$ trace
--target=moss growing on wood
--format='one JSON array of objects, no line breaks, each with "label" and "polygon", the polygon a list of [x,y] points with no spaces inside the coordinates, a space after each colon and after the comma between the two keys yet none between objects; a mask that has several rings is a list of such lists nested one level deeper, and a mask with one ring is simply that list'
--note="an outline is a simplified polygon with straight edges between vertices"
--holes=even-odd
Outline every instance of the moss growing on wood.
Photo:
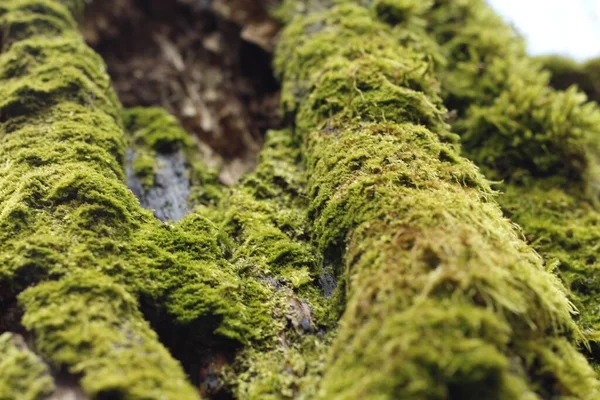
[{"label": "moss growing on wood", "polygon": [[80,384],[91,398],[118,397],[135,399],[150,398],[197,398],[195,391],[182,377],[183,372],[178,364],[163,347],[138,310],[135,298],[128,293],[123,286],[115,283],[112,279],[94,271],[76,271],[57,281],[43,283],[27,290],[19,296],[26,313],[22,321],[26,328],[36,333],[36,349],[51,359],[54,366],[67,367],[72,374],[84,374]]},{"label": "moss growing on wood", "polygon": [[[228,241],[213,222],[197,214],[191,215],[175,225],[163,224],[142,208],[124,183],[125,139],[121,125],[121,108],[111,89],[102,60],[86,47],[66,9],[56,2],[48,0],[11,0],[0,3],[0,25],[5,28],[5,50],[0,56],[0,164],[0,263],[1,305],[11,304],[18,295],[24,313],[23,324],[33,333],[35,346],[52,367],[81,375],[83,389],[90,395],[120,396],[124,398],[198,398],[196,391],[187,383],[182,369],[158,341],[140,314],[138,300],[154,326],[187,327],[196,344],[215,334],[244,343],[262,335],[261,329],[269,324],[269,316],[255,299],[260,287],[242,282],[233,266],[227,262]],[[151,147],[163,143],[157,136],[149,135]]]},{"label": "moss growing on wood", "polygon": [[519,169],[535,176],[549,176],[560,170],[563,176],[584,181],[591,199],[598,198],[598,165],[600,133],[600,111],[596,103],[588,103],[585,95],[572,89],[562,92],[549,87],[550,74],[542,70],[540,64],[526,55],[524,43],[508,25],[482,0],[460,0],[456,1],[438,0],[427,18],[430,30],[440,44],[440,52],[447,59],[446,67],[439,69],[447,107],[459,116],[453,127],[461,136],[466,151],[473,160],[495,178],[508,179]]},{"label": "moss growing on wood", "polygon": [[257,299],[266,305],[265,313],[269,316],[269,324],[263,332],[264,338],[243,350],[238,356],[226,379],[238,399],[264,399],[313,398],[319,380],[327,344],[324,330],[331,331],[336,321],[339,292],[329,298],[317,285],[319,280],[325,273],[318,251],[309,243],[304,171],[300,167],[300,149],[289,131],[269,131],[256,171],[244,178],[240,185],[225,195],[221,204],[224,229],[232,239],[232,261],[246,284],[253,282],[262,283],[266,291]]},{"label": "moss growing on wood", "polygon": [[278,48],[276,66],[283,83],[283,110],[296,118],[297,133],[303,139],[308,182],[309,210],[316,242],[327,257],[344,263],[338,272],[347,285],[347,305],[325,371],[319,398],[532,398],[565,397],[591,399],[599,395],[592,368],[573,346],[582,337],[571,317],[573,309],[557,279],[543,267],[542,259],[522,241],[511,223],[503,218],[489,185],[474,165],[459,156],[455,145],[442,143],[452,138],[444,122],[445,112],[439,101],[431,60],[423,51],[393,37],[414,24],[397,23],[393,28],[377,20],[377,9],[340,1],[328,5],[307,3],[301,11],[292,0],[282,10],[292,11]]},{"label": "moss growing on wood", "polygon": [[[591,93],[594,79],[586,72],[594,70],[595,61],[582,65],[560,57],[545,57],[534,60],[526,56],[521,40],[481,1],[440,2],[431,15],[431,29],[442,42],[442,48],[449,61],[440,74],[444,77],[446,102],[460,112],[454,125],[464,136],[466,150],[494,176],[511,178],[501,189],[507,193],[498,199],[508,216],[524,228],[524,233],[533,246],[546,260],[547,268],[555,271],[570,290],[569,295],[579,310],[577,321],[592,343],[591,352],[587,352],[597,367],[598,301],[595,292],[597,270],[596,255],[599,236],[596,226],[598,222],[597,202],[598,138],[600,126],[600,111],[595,103],[585,104],[587,98],[570,85],[578,82],[581,89]],[[507,140],[512,140],[510,152],[500,155],[498,144]],[[547,74],[539,69],[541,63],[554,74],[549,82]],[[558,91],[548,88],[548,82],[567,91]]]},{"label": "moss growing on wood", "polygon": [[22,337],[9,333],[0,334],[0,398],[4,400],[40,400],[48,398],[52,393],[54,389],[54,383],[48,368],[40,358],[27,348],[26,344]]},{"label": "moss growing on wood", "polygon": [[[505,194],[499,197],[499,201],[510,218],[524,228],[525,235],[534,248],[544,257],[549,268],[553,268],[570,290],[570,295],[579,311],[577,320],[585,334],[594,342],[598,341],[600,329],[600,315],[598,305],[598,287],[600,287],[600,267],[598,261],[598,244],[600,240],[600,214],[584,197],[580,187],[566,184],[559,179],[552,178],[539,181],[529,181],[524,185],[511,184],[505,187]],[[596,366],[598,364],[596,344],[594,344],[592,355]]]}]

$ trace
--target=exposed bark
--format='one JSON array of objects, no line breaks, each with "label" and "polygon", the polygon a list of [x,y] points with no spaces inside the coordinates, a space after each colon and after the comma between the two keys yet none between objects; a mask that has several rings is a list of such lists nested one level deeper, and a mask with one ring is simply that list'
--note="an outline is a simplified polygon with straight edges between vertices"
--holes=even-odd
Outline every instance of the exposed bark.
[{"label": "exposed bark", "polygon": [[255,0],[224,1],[160,0],[141,1],[131,0],[105,0],[93,2],[87,9],[81,26],[87,41],[105,60],[119,98],[125,107],[144,106],[161,106],[177,117],[187,131],[198,137],[213,150],[212,158],[219,164],[222,182],[232,185],[244,174],[255,168],[257,155],[266,131],[279,125],[278,100],[278,88],[270,67],[272,49],[279,26],[265,14],[267,2]]}]

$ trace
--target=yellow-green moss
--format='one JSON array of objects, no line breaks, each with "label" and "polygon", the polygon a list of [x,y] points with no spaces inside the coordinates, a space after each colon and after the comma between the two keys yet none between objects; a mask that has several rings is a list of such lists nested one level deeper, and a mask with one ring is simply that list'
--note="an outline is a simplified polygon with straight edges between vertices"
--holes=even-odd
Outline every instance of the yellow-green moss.
[{"label": "yellow-green moss", "polygon": [[226,377],[237,399],[284,399],[300,397],[311,398],[319,381],[324,355],[327,348],[323,329],[331,331],[337,319],[338,296],[327,297],[317,285],[319,278],[323,273],[322,260],[316,248],[310,244],[308,233],[306,184],[300,156],[299,144],[294,141],[289,130],[269,132],[256,171],[244,178],[240,185],[230,190],[223,198],[220,207],[223,213],[223,227],[232,239],[232,261],[246,284],[253,282],[260,283],[266,290],[257,300],[265,304],[265,312],[269,317],[263,328],[264,339],[245,348],[237,357]]},{"label": "yellow-green moss", "polygon": [[[580,65],[571,60],[555,56],[532,59],[526,55],[522,40],[481,0],[460,0],[451,2],[439,1],[429,16],[430,30],[441,42],[441,51],[447,58],[447,64],[440,69],[446,103],[459,113],[454,125],[463,136],[466,153],[483,166],[491,176],[508,178],[508,184],[501,187],[506,194],[498,198],[507,215],[521,226],[532,245],[544,258],[548,269],[555,271],[570,290],[569,295],[579,310],[577,321],[589,339],[593,340],[591,352],[583,348],[597,366],[598,304],[595,288],[597,271],[596,259],[598,235],[597,229],[598,215],[596,209],[598,198],[598,141],[600,137],[600,111],[596,103],[586,103],[586,97],[570,85],[577,83],[583,91],[594,93],[594,79],[587,73],[593,70],[594,61]],[[550,70],[552,77],[541,69],[541,65]],[[550,89],[549,84],[566,91]]]},{"label": "yellow-green moss", "polygon": [[542,69],[540,63],[527,56],[523,40],[482,0],[437,0],[432,11],[426,14],[429,29],[440,45],[439,51],[447,61],[439,70],[446,106],[459,117],[453,125],[454,130],[460,134],[467,154],[492,177],[500,179],[511,179],[513,174],[525,172],[534,176],[549,176],[560,170],[563,176],[585,182],[590,197],[595,199],[598,195],[600,174],[597,161],[600,154],[600,110],[597,104],[588,103],[585,95],[573,88],[566,91],[557,91],[549,87],[550,74]]},{"label": "yellow-green moss", "polygon": [[[446,114],[438,94],[439,87],[433,75],[432,57],[395,35],[420,24],[396,22],[394,27],[378,21],[377,10],[350,1],[327,5],[306,3],[302,12],[290,15],[276,54],[276,67],[283,84],[282,102],[285,114],[295,117],[296,133],[302,138],[308,183],[309,215],[317,245],[327,258],[344,264],[337,272],[346,284],[347,304],[325,370],[318,398],[352,399],[359,398],[396,399],[495,398],[500,399],[557,397],[591,399],[598,397],[598,386],[591,368],[573,345],[582,338],[571,316],[573,310],[558,279],[544,269],[543,260],[523,241],[511,223],[504,219],[486,180],[471,163],[458,155],[455,145],[442,143],[453,138],[444,122]],[[298,10],[290,0],[283,10]]]},{"label": "yellow-green moss", "polygon": [[[189,399],[198,398],[196,390],[187,383],[181,367],[162,346],[141,315],[140,306],[153,325],[162,325],[164,329],[188,327],[186,338],[200,347],[207,336],[218,335],[244,343],[262,335],[260,327],[268,324],[269,315],[264,314],[262,305],[252,301],[261,287],[242,282],[234,267],[227,261],[228,241],[213,222],[195,213],[174,225],[163,224],[142,208],[124,183],[125,136],[122,129],[121,108],[111,88],[103,61],[85,45],[66,9],[57,2],[48,0],[7,0],[0,3],[0,23],[5,47],[0,59],[0,283],[2,289],[0,300],[9,304],[18,297],[24,312],[23,323],[34,337],[34,347],[53,368],[77,374],[86,393],[135,399],[150,398]],[[165,146],[163,131],[146,137],[151,146]]]},{"label": "yellow-green moss", "polygon": [[504,187],[505,193],[498,199],[508,216],[525,229],[524,233],[531,244],[546,260],[547,264],[552,267],[570,289],[573,301],[579,310],[577,319],[583,330],[594,341],[598,340],[598,332],[600,332],[600,310],[598,306],[598,291],[600,287],[600,269],[598,261],[598,254],[600,239],[600,213],[586,200],[577,186],[566,184],[559,179],[548,179],[539,181],[528,181],[523,185],[512,184]]},{"label": "yellow-green moss", "polygon": [[26,344],[22,338],[13,334],[5,333],[0,336],[0,399],[5,400],[40,400],[47,399],[52,393],[54,389],[54,385],[53,380],[47,367],[41,359],[28,349]]}]

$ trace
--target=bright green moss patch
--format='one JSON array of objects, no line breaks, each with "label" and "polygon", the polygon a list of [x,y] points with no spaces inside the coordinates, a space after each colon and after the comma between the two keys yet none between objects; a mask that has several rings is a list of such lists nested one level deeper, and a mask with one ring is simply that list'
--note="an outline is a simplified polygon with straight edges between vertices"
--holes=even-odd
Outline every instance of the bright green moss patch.
[{"label": "bright green moss patch", "polygon": [[[345,3],[337,5],[311,5],[291,16],[279,44],[276,62],[278,76],[283,80],[283,111],[295,118],[297,135],[302,138],[308,186],[309,212],[313,236],[321,252],[338,267],[336,272],[346,285],[346,308],[326,364],[318,398],[354,399],[359,398],[396,399],[494,398],[498,399],[562,397],[588,399],[598,397],[598,386],[592,369],[574,345],[583,338],[571,316],[574,310],[557,278],[544,269],[543,261],[521,238],[511,223],[503,218],[489,185],[473,164],[458,155],[454,145],[442,143],[452,138],[444,122],[446,114],[438,95],[439,86],[433,74],[433,57],[423,52],[423,47],[413,47],[407,30],[421,36],[417,21],[391,26],[379,21],[377,8]],[[289,1],[283,8],[293,14],[296,10]]]},{"label": "bright green moss patch", "polygon": [[182,380],[183,372],[178,364],[158,342],[155,334],[150,329],[137,309],[137,302],[125,289],[102,274],[90,271],[74,272],[60,281],[43,283],[24,292],[20,297],[21,303],[26,310],[23,322],[26,328],[37,333],[36,347],[44,356],[52,360],[54,367],[68,367],[70,374],[84,374],[81,383],[87,394],[93,398],[127,393],[127,398],[196,398],[195,390]]},{"label": "bright green moss patch", "polygon": [[[589,93],[594,91],[594,79],[588,73],[595,61],[580,65],[566,58],[552,56],[530,59],[525,53],[521,39],[480,0],[468,0],[456,2],[440,1],[430,16],[430,28],[441,44],[449,63],[439,71],[443,79],[446,104],[459,112],[454,127],[461,133],[466,152],[493,177],[508,178],[509,184],[502,187],[507,193],[498,198],[507,215],[522,227],[529,242],[544,258],[548,269],[554,271],[569,289],[570,298],[578,309],[576,320],[589,339],[593,340],[592,349],[583,348],[597,367],[598,316],[596,255],[598,248],[597,214],[598,184],[598,146],[600,122],[600,109],[572,84]],[[552,73],[542,72],[541,64]],[[565,91],[550,89],[549,84]]]},{"label": "bright green moss patch", "polygon": [[0,336],[0,398],[4,400],[40,400],[48,398],[52,393],[54,389],[54,383],[47,367],[40,358],[28,349],[26,344],[22,338],[17,335],[5,333]]},{"label": "bright green moss patch", "polygon": [[549,179],[530,183],[526,185],[509,185],[505,187],[505,193],[498,199],[509,217],[523,228],[527,239],[531,244],[544,258],[548,266],[552,268],[570,290],[570,297],[579,311],[576,320],[586,335],[592,342],[591,357],[597,367],[599,363],[597,352],[598,333],[600,329],[600,316],[598,304],[600,281],[600,269],[598,261],[598,245],[600,238],[600,213],[585,199],[581,190],[574,186],[569,187],[558,179]]}]

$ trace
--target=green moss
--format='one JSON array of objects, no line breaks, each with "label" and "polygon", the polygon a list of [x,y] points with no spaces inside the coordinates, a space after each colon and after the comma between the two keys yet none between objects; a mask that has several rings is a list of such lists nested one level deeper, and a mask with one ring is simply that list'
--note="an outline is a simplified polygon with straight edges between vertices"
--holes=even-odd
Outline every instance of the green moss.
[{"label": "green moss", "polygon": [[563,176],[585,182],[590,199],[597,199],[599,173],[597,161],[600,145],[600,111],[597,104],[585,104],[587,100],[585,95],[573,89],[562,92],[549,88],[550,74],[542,70],[540,63],[527,56],[523,40],[482,0],[460,0],[456,1],[438,0],[431,12],[426,15],[431,32],[440,44],[439,51],[447,61],[439,70],[446,106],[459,116],[453,127],[461,136],[466,153],[494,179],[511,179],[516,170],[524,170],[535,176],[554,175],[558,170]]},{"label": "green moss", "polygon": [[28,349],[26,344],[22,338],[16,335],[8,333],[5,333],[0,336],[0,398],[3,400],[40,400],[48,398],[52,393],[54,389],[54,383],[47,367],[40,358]]},{"label": "green moss", "polygon": [[319,380],[326,348],[326,338],[315,334],[320,329],[332,329],[337,319],[338,296],[326,298],[316,283],[323,272],[321,257],[308,240],[307,201],[305,194],[305,177],[300,165],[300,151],[289,130],[269,132],[256,171],[244,178],[240,185],[224,196],[220,207],[223,213],[223,227],[232,239],[232,260],[246,284],[254,282],[261,283],[265,290],[254,300],[265,305],[264,313],[270,316],[267,320],[253,323],[257,329],[261,328],[264,338],[241,351],[226,377],[237,399],[280,399],[300,396],[311,397]]},{"label": "green moss", "polygon": [[81,383],[90,397],[98,398],[126,393],[127,398],[193,398],[197,397],[194,389],[181,379],[183,372],[178,364],[160,344],[137,308],[137,302],[124,288],[102,274],[92,271],[77,271],[59,281],[43,283],[22,293],[19,300],[27,312],[22,322],[27,329],[37,332],[36,347],[43,354],[50,356],[55,367],[67,367],[72,374],[84,374]]},{"label": "green moss", "polygon": [[[507,178],[508,184],[501,187],[507,193],[498,198],[507,215],[521,226],[532,245],[544,258],[548,269],[553,269],[570,290],[569,295],[579,311],[577,321],[588,338],[593,341],[591,349],[586,345],[583,349],[597,367],[598,309],[594,286],[597,280],[596,258],[598,235],[597,229],[598,169],[598,138],[600,123],[600,110],[572,85],[576,82],[582,90],[592,94],[595,80],[586,72],[595,61],[580,65],[571,60],[554,56],[531,59],[525,53],[522,40],[480,0],[466,0],[457,2],[438,1],[438,6],[430,15],[430,29],[442,44],[441,48],[448,61],[441,71],[447,105],[459,112],[454,127],[462,134],[466,152],[493,177]],[[540,65],[548,69],[552,75],[542,71]],[[550,89],[549,84],[566,91]]]},{"label": "green moss", "polygon": [[525,229],[525,234],[536,250],[546,258],[548,266],[552,266],[570,290],[571,297],[579,310],[577,319],[583,330],[592,340],[596,341],[600,327],[600,316],[597,303],[600,274],[598,263],[598,245],[600,238],[600,215],[589,202],[585,200],[580,188],[573,186],[569,187],[558,179],[549,179],[529,183],[525,185],[509,185],[505,187],[505,194],[498,198],[507,215]]},{"label": "green moss", "polygon": [[[5,27],[5,48],[0,57],[0,210],[0,269],[1,301],[12,303],[18,297],[24,312],[23,322],[34,338],[35,345],[52,368],[64,370],[81,376],[82,388],[90,395],[130,398],[198,398],[196,392],[187,382],[181,367],[162,346],[140,313],[141,306],[153,325],[186,332],[186,340],[198,346],[207,338],[215,335],[244,343],[263,336],[260,328],[267,325],[270,317],[255,299],[260,297],[262,286],[242,281],[235,267],[227,261],[229,242],[214,223],[196,213],[173,225],[163,224],[142,208],[124,183],[125,137],[122,127],[121,108],[111,88],[102,60],[86,47],[66,9],[56,2],[48,0],[8,0],[0,5],[0,26]],[[148,121],[135,120],[135,124],[149,124],[148,128],[139,127],[143,141],[153,152],[188,139],[169,117],[167,129],[153,117]]]},{"label": "green moss", "polygon": [[392,27],[377,20],[377,11],[355,3],[307,8],[300,14],[290,15],[276,54],[276,67],[283,84],[283,111],[295,118],[297,135],[303,140],[312,233],[320,250],[340,267],[337,272],[345,282],[347,304],[325,368],[319,398],[353,399],[358,398],[495,398],[499,399],[564,397],[592,399],[599,395],[593,371],[574,345],[583,338],[571,316],[573,308],[557,278],[544,269],[543,261],[520,237],[512,224],[504,219],[488,183],[473,164],[459,156],[455,145],[442,143],[453,137],[444,122],[445,112],[437,92],[439,87],[433,74],[432,57],[410,44],[405,33],[400,41],[392,39],[404,29],[414,29],[413,22]]}]

